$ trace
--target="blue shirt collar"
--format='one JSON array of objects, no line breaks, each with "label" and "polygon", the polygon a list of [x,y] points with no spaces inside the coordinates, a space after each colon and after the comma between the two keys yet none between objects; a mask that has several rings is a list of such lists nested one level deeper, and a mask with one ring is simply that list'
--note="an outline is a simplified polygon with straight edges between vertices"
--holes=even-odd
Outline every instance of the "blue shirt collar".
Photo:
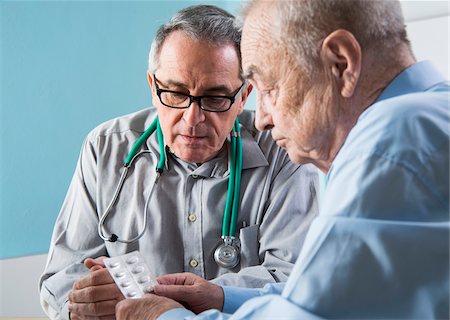
[{"label": "blue shirt collar", "polygon": [[396,76],[383,91],[376,101],[377,102],[397,96],[414,92],[425,91],[432,87],[438,83],[447,81],[432,64],[430,61],[423,61],[414,64],[407,68]]}]

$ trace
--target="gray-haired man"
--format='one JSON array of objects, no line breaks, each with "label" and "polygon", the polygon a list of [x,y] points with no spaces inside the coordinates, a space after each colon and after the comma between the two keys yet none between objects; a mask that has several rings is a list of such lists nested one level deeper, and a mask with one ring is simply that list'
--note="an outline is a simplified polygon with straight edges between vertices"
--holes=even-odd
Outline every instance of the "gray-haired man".
[{"label": "gray-haired man", "polygon": [[[240,48],[240,30],[234,26],[234,17],[223,10],[212,6],[196,6],[182,10],[168,23],[159,29],[150,54],[148,76],[154,107],[104,123],[90,133],[84,144],[74,178],[55,226],[46,268],[40,283],[42,305],[51,318],[81,318],[114,316],[115,306],[123,297],[102,264],[102,257],[112,257],[139,249],[155,275],[188,271],[216,283],[248,287],[261,287],[268,283],[286,280],[297,257],[310,222],[317,212],[314,168],[290,163],[287,154],[278,147],[268,133],[258,132],[254,126],[254,113],[242,110],[251,88],[241,77]],[[230,135],[238,116],[243,156],[237,222],[230,224],[230,237],[237,236],[230,244],[240,255],[239,263],[228,267],[215,261],[214,254],[223,241],[222,224],[232,161]],[[161,132],[150,135],[131,160],[125,180],[121,181],[124,161],[133,145],[158,116]],[[162,168],[155,169],[163,156]]]}]

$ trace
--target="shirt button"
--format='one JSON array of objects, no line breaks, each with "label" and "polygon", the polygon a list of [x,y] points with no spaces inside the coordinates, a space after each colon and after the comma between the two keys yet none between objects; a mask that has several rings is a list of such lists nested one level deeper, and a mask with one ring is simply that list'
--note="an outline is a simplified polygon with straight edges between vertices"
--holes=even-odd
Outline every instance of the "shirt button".
[{"label": "shirt button", "polygon": [[196,178],[197,180],[198,176],[197,174],[193,174],[192,176],[195,180]]},{"label": "shirt button", "polygon": [[194,214],[189,214],[188,218],[190,222],[195,222],[197,219],[196,215]]},{"label": "shirt button", "polygon": [[189,265],[190,263],[190,266],[194,268],[198,266],[198,261],[194,259],[191,259]]}]

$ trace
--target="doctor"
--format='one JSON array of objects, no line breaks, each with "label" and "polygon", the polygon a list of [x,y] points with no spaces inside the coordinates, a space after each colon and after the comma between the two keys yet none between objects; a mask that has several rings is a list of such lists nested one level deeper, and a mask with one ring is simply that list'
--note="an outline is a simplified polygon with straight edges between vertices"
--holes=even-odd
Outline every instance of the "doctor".
[{"label": "doctor", "polygon": [[[449,109],[450,89],[448,81],[427,61],[415,61],[407,36],[399,1],[338,0],[285,0],[281,1],[252,1],[246,11],[242,42],[243,70],[248,79],[258,89],[257,128],[270,130],[279,144],[286,148],[292,161],[300,163],[312,162],[326,173],[328,179],[320,213],[311,225],[299,258],[286,284],[268,284],[264,290],[226,287],[222,289],[188,273],[163,276],[159,280],[162,285],[154,289],[157,294],[176,299],[197,313],[205,309],[222,309],[226,314],[211,310],[196,315],[173,300],[150,294],[141,299],[126,299],[117,305],[117,319],[209,319],[449,319],[449,166],[450,116]],[[214,302],[213,296],[222,296]]]},{"label": "doctor", "polygon": [[[292,164],[284,151],[278,147],[268,132],[258,132],[254,126],[254,113],[242,110],[252,87],[241,78],[240,55],[240,32],[234,25],[234,17],[221,9],[211,6],[194,6],[181,11],[159,29],[151,49],[147,76],[155,106],[102,124],[90,133],[84,143],[74,177],[54,229],[47,265],[40,282],[41,300],[44,309],[51,318],[73,319],[113,316],[117,302],[123,298],[98,257],[120,255],[138,249],[146,258],[151,270],[157,275],[188,271],[215,283],[249,287],[261,287],[266,284],[286,280],[298,255],[310,222],[317,212],[315,168]],[[156,129],[147,136],[142,135],[149,128]],[[224,207],[233,207],[229,212]]]}]

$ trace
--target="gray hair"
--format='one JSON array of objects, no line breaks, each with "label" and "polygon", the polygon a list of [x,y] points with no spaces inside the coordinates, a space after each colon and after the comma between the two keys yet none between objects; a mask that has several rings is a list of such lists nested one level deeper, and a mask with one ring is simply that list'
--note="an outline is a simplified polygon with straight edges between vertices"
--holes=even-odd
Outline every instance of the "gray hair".
[{"label": "gray hair", "polygon": [[[369,48],[376,48],[381,56],[389,56],[395,53],[393,49],[402,43],[407,44],[410,49],[401,8],[399,1],[389,0],[283,0],[276,3],[275,21],[276,27],[272,29],[273,40],[285,46],[306,73],[311,74],[318,65],[320,50],[320,43],[332,32],[339,29],[344,29],[352,33],[359,43],[363,51]],[[254,0],[249,4],[249,8],[244,10],[244,16],[260,1]]]},{"label": "gray hair", "polygon": [[181,31],[192,39],[206,41],[213,45],[217,45],[232,44],[235,48],[239,58],[239,68],[241,71],[241,57],[240,52],[241,30],[241,25],[236,21],[235,17],[226,11],[218,7],[210,5],[195,5],[183,9],[174,15],[168,23],[162,25],[158,30],[155,38],[152,43],[149,55],[148,68],[151,73],[155,73],[159,66],[159,56],[165,40],[173,31]]}]

